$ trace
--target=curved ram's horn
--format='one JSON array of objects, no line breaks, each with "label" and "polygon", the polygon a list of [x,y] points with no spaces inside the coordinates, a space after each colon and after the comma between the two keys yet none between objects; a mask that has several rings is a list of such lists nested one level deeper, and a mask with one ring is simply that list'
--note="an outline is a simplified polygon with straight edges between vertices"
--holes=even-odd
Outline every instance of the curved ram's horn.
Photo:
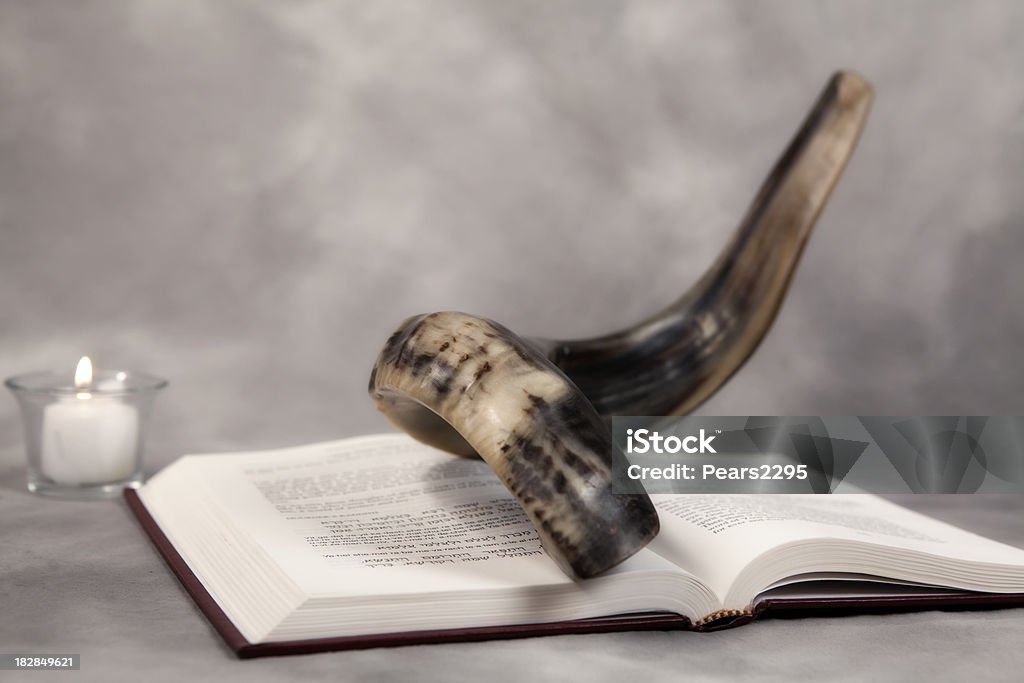
[{"label": "curved ram's horn", "polygon": [[392,335],[376,362],[368,387],[379,409],[394,423],[421,441],[460,454],[479,453],[498,474],[530,516],[548,553],[570,572],[583,577],[595,575],[637,552],[657,533],[659,520],[646,495],[611,493],[611,439],[602,415],[663,415],[688,411],[710,396],[752,353],[774,319],[810,231],[855,146],[872,100],[870,85],[855,73],[836,73],[759,192],[731,243],[694,288],[662,313],[624,331],[597,339],[571,342],[524,341],[497,323],[459,313],[438,313],[409,319]]},{"label": "curved ram's horn", "polygon": [[379,409],[395,423],[420,440],[460,454],[478,453],[495,471],[518,500],[537,529],[546,551],[568,572],[585,578],[595,575],[631,556],[658,533],[658,514],[646,494],[613,494],[611,486],[611,435],[599,415],[566,376],[519,337],[494,322],[460,313],[444,312],[410,318],[389,338],[371,374],[370,389]]},{"label": "curved ram's horn", "polygon": [[715,262],[694,287],[664,311],[628,329],[597,339],[564,342],[538,341],[550,359],[574,381],[602,415],[667,415],[689,413],[718,389],[751,355],[773,322],[813,226],[854,149],[872,101],[872,88],[862,77],[849,71],[834,74],[795,136],[762,185],[734,237]]}]

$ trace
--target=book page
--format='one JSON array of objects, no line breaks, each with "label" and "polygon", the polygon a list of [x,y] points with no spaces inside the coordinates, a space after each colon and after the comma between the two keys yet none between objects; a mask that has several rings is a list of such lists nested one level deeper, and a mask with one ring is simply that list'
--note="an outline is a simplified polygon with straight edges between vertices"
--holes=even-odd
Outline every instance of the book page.
[{"label": "book page", "polygon": [[345,454],[293,461],[285,464],[243,466],[242,472],[288,524],[294,534],[303,538],[307,547],[316,553],[327,567],[353,569],[468,565],[517,558],[539,558],[544,555],[538,536],[517,503],[483,461],[409,450],[405,441],[345,449]]},{"label": "book page", "polygon": [[483,461],[452,456],[399,435],[383,435],[273,451],[186,456],[156,475],[140,491],[141,500],[207,591],[250,643],[435,629],[487,627],[667,610],[696,619],[717,608],[717,599],[698,579],[646,549],[600,577],[579,582],[565,575],[542,549],[536,531],[513,497]]},{"label": "book page", "polygon": [[[477,459],[460,458],[425,446],[401,435],[362,438],[277,451],[210,456],[190,456],[207,480],[216,482],[216,498],[225,515],[236,517],[238,529],[258,529],[258,543],[308,594],[370,594],[503,588],[527,585],[565,585],[574,583],[545,555],[534,528],[518,504],[487,464]],[[648,552],[629,561],[617,571],[652,568],[664,570],[671,566]]]},{"label": "book page", "polygon": [[[983,583],[985,563],[1008,567],[1024,568],[1024,552],[911,511],[872,495],[813,496],[809,495],[655,495],[654,499],[662,521],[662,533],[651,545],[652,550],[701,577],[726,603],[742,573],[759,557],[782,548],[800,548],[800,553],[790,549],[793,567],[802,562],[812,566],[804,571],[855,571],[851,569],[834,569],[841,557],[852,566],[857,562],[865,563],[857,571],[886,575],[896,562],[887,560],[887,551],[893,558],[926,555],[939,558],[926,576],[920,566],[914,580],[940,584],[947,574],[965,573],[964,566],[977,565],[975,583]],[[1004,586],[998,573],[991,576],[992,589],[1014,587],[1017,577],[1009,577]],[[762,588],[784,577],[764,574]],[[755,588],[744,586],[745,600]],[[776,568],[786,565],[787,558],[783,555]]]}]

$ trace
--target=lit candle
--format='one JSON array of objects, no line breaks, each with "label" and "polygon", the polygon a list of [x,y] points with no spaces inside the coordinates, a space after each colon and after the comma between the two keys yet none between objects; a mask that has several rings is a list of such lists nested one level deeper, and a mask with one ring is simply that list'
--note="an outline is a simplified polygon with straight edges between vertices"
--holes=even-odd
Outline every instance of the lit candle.
[{"label": "lit candle", "polygon": [[124,480],[132,474],[136,461],[135,455],[139,436],[139,416],[136,408],[121,401],[118,396],[93,395],[93,372],[91,360],[86,356],[80,360],[75,373],[75,386],[77,393],[46,406],[43,417],[40,467],[43,474],[55,483],[71,485],[94,484]]}]

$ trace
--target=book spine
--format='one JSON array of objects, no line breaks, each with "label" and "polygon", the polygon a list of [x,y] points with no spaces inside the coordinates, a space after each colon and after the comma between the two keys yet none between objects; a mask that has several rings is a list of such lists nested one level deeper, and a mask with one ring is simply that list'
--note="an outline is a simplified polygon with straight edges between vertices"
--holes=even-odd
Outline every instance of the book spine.
[{"label": "book spine", "polygon": [[702,632],[708,632],[721,630],[738,626],[748,623],[756,617],[756,611],[752,608],[747,609],[724,609],[713,612],[694,622],[692,626],[692,630]]}]

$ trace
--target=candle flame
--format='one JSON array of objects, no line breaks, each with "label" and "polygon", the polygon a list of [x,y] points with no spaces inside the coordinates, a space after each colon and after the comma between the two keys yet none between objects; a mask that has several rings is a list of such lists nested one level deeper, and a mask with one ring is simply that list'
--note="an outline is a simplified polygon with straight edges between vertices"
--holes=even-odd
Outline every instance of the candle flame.
[{"label": "candle flame", "polygon": [[[92,384],[93,378],[93,367],[91,359],[87,356],[83,356],[78,363],[76,368],[74,381],[76,389],[86,389]],[[87,399],[91,397],[90,393],[86,391],[80,391],[76,397],[80,399]]]}]

